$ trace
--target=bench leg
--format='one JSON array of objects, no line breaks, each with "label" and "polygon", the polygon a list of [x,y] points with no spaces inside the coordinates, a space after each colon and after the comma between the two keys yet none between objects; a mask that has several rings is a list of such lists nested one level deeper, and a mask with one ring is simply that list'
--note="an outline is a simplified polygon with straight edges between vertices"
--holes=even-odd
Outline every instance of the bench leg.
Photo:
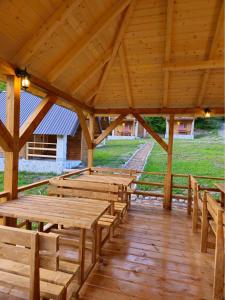
[{"label": "bench leg", "polygon": [[97,257],[99,258],[101,255],[102,237],[102,228],[103,227],[99,226],[97,228]]},{"label": "bench leg", "polygon": [[80,270],[79,283],[82,284],[84,280],[85,264],[85,246],[86,234],[86,230],[82,228],[83,229],[80,229],[79,247],[79,256]]},{"label": "bench leg", "polygon": [[94,264],[96,263],[97,251],[97,231],[96,227],[95,227],[92,232],[92,263]]}]

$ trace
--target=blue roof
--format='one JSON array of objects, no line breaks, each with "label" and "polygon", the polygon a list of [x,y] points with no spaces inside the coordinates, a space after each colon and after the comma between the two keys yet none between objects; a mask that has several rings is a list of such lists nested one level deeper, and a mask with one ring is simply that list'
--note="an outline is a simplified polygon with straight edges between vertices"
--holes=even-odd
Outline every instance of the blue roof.
[{"label": "blue roof", "polygon": [[[34,134],[60,135],[66,135],[75,136],[76,132],[79,125],[79,120],[77,114],[67,109],[57,105],[53,105],[42,121],[38,126],[34,132]],[[26,121],[29,116],[36,108],[40,103],[42,99],[27,92],[21,90],[20,113],[20,126]],[[4,124],[6,120],[6,92],[0,92],[0,119]]]}]

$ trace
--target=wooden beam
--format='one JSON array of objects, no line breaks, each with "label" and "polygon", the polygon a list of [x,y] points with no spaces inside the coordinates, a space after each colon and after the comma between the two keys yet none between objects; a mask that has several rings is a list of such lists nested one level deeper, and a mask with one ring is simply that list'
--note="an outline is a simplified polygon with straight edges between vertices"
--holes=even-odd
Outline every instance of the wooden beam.
[{"label": "wooden beam", "polygon": [[101,143],[109,134],[109,133],[121,123],[122,123],[126,115],[127,114],[121,114],[102,132],[102,134],[97,137],[98,138],[94,140],[94,142],[95,146]]},{"label": "wooden beam", "polygon": [[213,60],[200,61],[190,62],[172,63],[166,63],[163,69],[165,70],[163,71],[192,71],[196,70],[215,69],[224,68],[224,60],[215,60],[211,59]]},{"label": "wooden beam", "polygon": [[[220,31],[222,28],[224,21],[224,0],[222,0],[221,7],[219,13],[219,15],[217,21],[215,31],[211,44],[209,48],[209,52],[207,56],[207,57],[209,60],[213,58],[217,46],[217,42],[219,35]],[[210,75],[210,71],[209,69],[204,72],[200,88],[199,93],[197,100],[197,106],[201,106],[203,104],[204,98],[205,93],[208,81]]]},{"label": "wooden beam", "polygon": [[17,63],[21,66],[24,66],[31,57],[44,43],[48,38],[65,20],[72,12],[75,8],[79,6],[82,0],[63,0],[60,5],[53,10],[53,12],[46,21],[42,23],[38,31],[36,32],[32,32],[31,36],[17,53],[13,59],[13,61]]},{"label": "wooden beam", "polygon": [[[32,87],[35,86],[40,90],[43,92],[44,90],[46,94],[48,94],[54,96],[58,98],[61,98],[65,105],[69,104],[70,105],[76,110],[76,109],[80,109],[84,110],[88,112],[93,112],[93,108],[92,108],[84,103],[81,103],[79,100],[65,92],[57,88],[50,84],[46,81],[31,74],[31,76],[30,80],[32,84]],[[18,67],[0,58],[0,72],[2,72],[9,75],[15,75],[15,69]]]},{"label": "wooden beam", "polygon": [[149,126],[141,116],[142,115],[136,114],[138,113],[133,113],[134,116],[137,120],[146,130],[160,145],[167,153],[168,150],[168,146],[164,140]]},{"label": "wooden beam", "polygon": [[[172,34],[173,16],[174,4],[174,0],[167,0],[167,7],[166,32],[165,59],[165,63],[168,63],[170,60],[171,50]],[[166,107],[168,103],[168,99],[169,83],[169,71],[165,71],[164,75],[164,79],[163,98],[163,107]]]},{"label": "wooden beam", "polygon": [[116,35],[115,41],[114,42],[112,54],[111,58],[105,68],[101,79],[100,81],[99,88],[97,94],[93,100],[92,104],[94,105],[98,102],[99,98],[99,96],[101,92],[108,77],[108,75],[111,69],[114,62],[115,58],[117,54],[126,30],[133,12],[135,7],[135,1],[133,0],[125,12],[124,16],[119,29]]},{"label": "wooden beam", "polygon": [[10,133],[3,123],[2,122],[0,119],[0,145],[3,149],[5,151],[12,151],[13,147],[13,141],[12,137]]},{"label": "wooden beam", "polygon": [[[148,108],[138,108],[134,109],[120,108],[122,109],[116,108],[109,108],[95,109],[95,115],[101,116],[104,115],[108,116],[109,115],[127,114],[131,114],[135,113],[145,115],[167,115],[172,114],[183,115],[187,115],[204,116],[204,109],[197,107],[199,108],[150,108],[146,107]],[[219,115],[223,116],[225,115],[225,111],[223,106],[219,107],[210,107],[211,113],[213,115]]]},{"label": "wooden beam", "polygon": [[77,114],[79,119],[80,125],[82,129],[88,149],[92,148],[92,141],[89,130],[87,124],[86,119],[84,113],[80,110],[76,112],[78,113]]},{"label": "wooden beam", "polygon": [[112,52],[112,49],[107,50],[104,55],[92,65],[74,81],[73,82],[68,89],[70,89],[69,90],[71,94],[75,94],[81,87],[102,68],[103,68],[106,63],[110,60]]},{"label": "wooden beam", "polygon": [[88,168],[92,168],[93,166],[93,152],[94,148],[93,150],[94,134],[95,120],[95,116],[92,114],[90,114],[89,119],[89,129],[90,135],[92,142],[92,147],[90,148],[88,148]]},{"label": "wooden beam", "polygon": [[84,97],[85,99],[85,103],[88,104],[90,103],[93,98],[97,93],[98,89],[98,85],[96,86],[88,92],[86,96]]},{"label": "wooden beam", "polygon": [[[18,180],[18,170],[19,148],[19,136],[20,114],[20,99],[21,81],[19,77],[9,75],[7,78],[7,84],[6,107],[6,127],[12,137],[13,141],[13,149],[5,152],[5,157],[4,180],[4,190],[9,191],[9,200],[17,198]],[[5,225],[12,226],[16,226],[16,219],[6,218],[5,221]]]},{"label": "wooden beam", "polygon": [[125,50],[124,42],[121,42],[121,45],[119,49],[119,53],[121,68],[123,78],[124,82],[125,89],[128,105],[129,107],[133,107],[134,106],[132,92],[132,86],[129,72],[127,58]]},{"label": "wooden beam", "polygon": [[167,173],[165,177],[164,194],[164,201],[163,205],[165,209],[171,209],[172,205],[172,163],[173,145],[174,127],[174,115],[171,115],[169,121],[169,129],[168,148],[167,169]]},{"label": "wooden beam", "polygon": [[124,0],[122,1],[116,1],[111,8],[106,11],[103,15],[98,18],[98,20],[87,32],[79,41],[74,44],[72,48],[68,50],[64,56],[60,58],[58,62],[52,69],[48,76],[49,81],[52,82],[56,80],[63,72],[77,57],[87,46],[93,39],[109,25],[111,21],[117,17],[129,4],[132,0]]},{"label": "wooden beam", "polygon": [[32,135],[35,130],[38,126],[42,120],[46,115],[50,109],[53,105],[56,99],[54,97],[48,96],[46,97],[45,97],[39,105],[34,111],[28,118],[25,123],[21,126],[20,131],[19,149],[21,149]]}]

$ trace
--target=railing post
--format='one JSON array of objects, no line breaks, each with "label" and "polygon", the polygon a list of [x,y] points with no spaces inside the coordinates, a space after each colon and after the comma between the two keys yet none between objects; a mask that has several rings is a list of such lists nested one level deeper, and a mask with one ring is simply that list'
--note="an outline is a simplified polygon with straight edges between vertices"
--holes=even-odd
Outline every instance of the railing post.
[{"label": "railing post", "polygon": [[191,175],[189,175],[188,178],[188,197],[187,210],[187,214],[190,215],[191,215],[192,207],[192,198],[191,183]]},{"label": "railing post", "polygon": [[90,114],[89,119],[89,131],[92,142],[92,146],[88,148],[88,168],[92,168],[93,166],[93,155],[94,149],[93,145],[94,137],[94,128],[95,118],[94,114]]}]

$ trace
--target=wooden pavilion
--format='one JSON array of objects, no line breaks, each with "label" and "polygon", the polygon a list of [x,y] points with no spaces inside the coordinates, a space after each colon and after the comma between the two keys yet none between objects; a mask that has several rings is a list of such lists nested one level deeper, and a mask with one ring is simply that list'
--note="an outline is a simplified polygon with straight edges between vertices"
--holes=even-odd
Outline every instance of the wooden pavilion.
[{"label": "wooden pavilion", "polygon": [[[8,200],[17,199],[18,191],[18,158],[20,149],[24,146],[48,111],[56,103],[77,113],[85,138],[88,149],[88,168],[93,167],[93,150],[130,113],[162,147],[168,155],[168,161],[164,184],[164,208],[170,210],[172,205],[172,165],[174,118],[178,116],[203,116],[206,111],[214,115],[224,115],[224,0],[218,0],[176,0],[124,0],[120,1],[114,0],[81,0],[49,1],[34,0],[28,1],[5,0],[0,2],[0,29],[1,37],[0,60],[0,80],[7,83],[6,126],[0,121],[0,146],[5,152],[4,191],[0,197],[7,196]],[[41,103],[25,123],[19,129],[21,84],[25,79],[21,73],[25,68],[29,74],[30,84],[28,91],[43,98]],[[167,143],[144,122],[143,115],[162,116],[169,117],[169,137]],[[93,127],[95,116],[108,116],[113,114],[117,118],[101,135],[94,139]],[[200,290],[181,298],[184,299],[199,299],[204,294],[204,299],[208,299],[206,290],[201,286]],[[93,298],[90,293],[98,283],[99,278],[96,274],[96,282],[89,286],[88,294],[84,299],[104,299],[97,292]],[[172,217],[166,211],[161,234],[166,227],[166,220],[170,223]],[[172,295],[165,298],[157,298],[156,292],[151,299],[181,299]],[[7,217],[5,224],[15,226],[15,220]],[[134,299],[150,299],[138,294]],[[128,295],[117,299],[131,299]],[[196,244],[196,238],[190,237],[191,241]],[[108,290],[109,299],[114,299]],[[121,276],[127,274],[121,271]],[[180,228],[178,233],[182,235]]]}]

